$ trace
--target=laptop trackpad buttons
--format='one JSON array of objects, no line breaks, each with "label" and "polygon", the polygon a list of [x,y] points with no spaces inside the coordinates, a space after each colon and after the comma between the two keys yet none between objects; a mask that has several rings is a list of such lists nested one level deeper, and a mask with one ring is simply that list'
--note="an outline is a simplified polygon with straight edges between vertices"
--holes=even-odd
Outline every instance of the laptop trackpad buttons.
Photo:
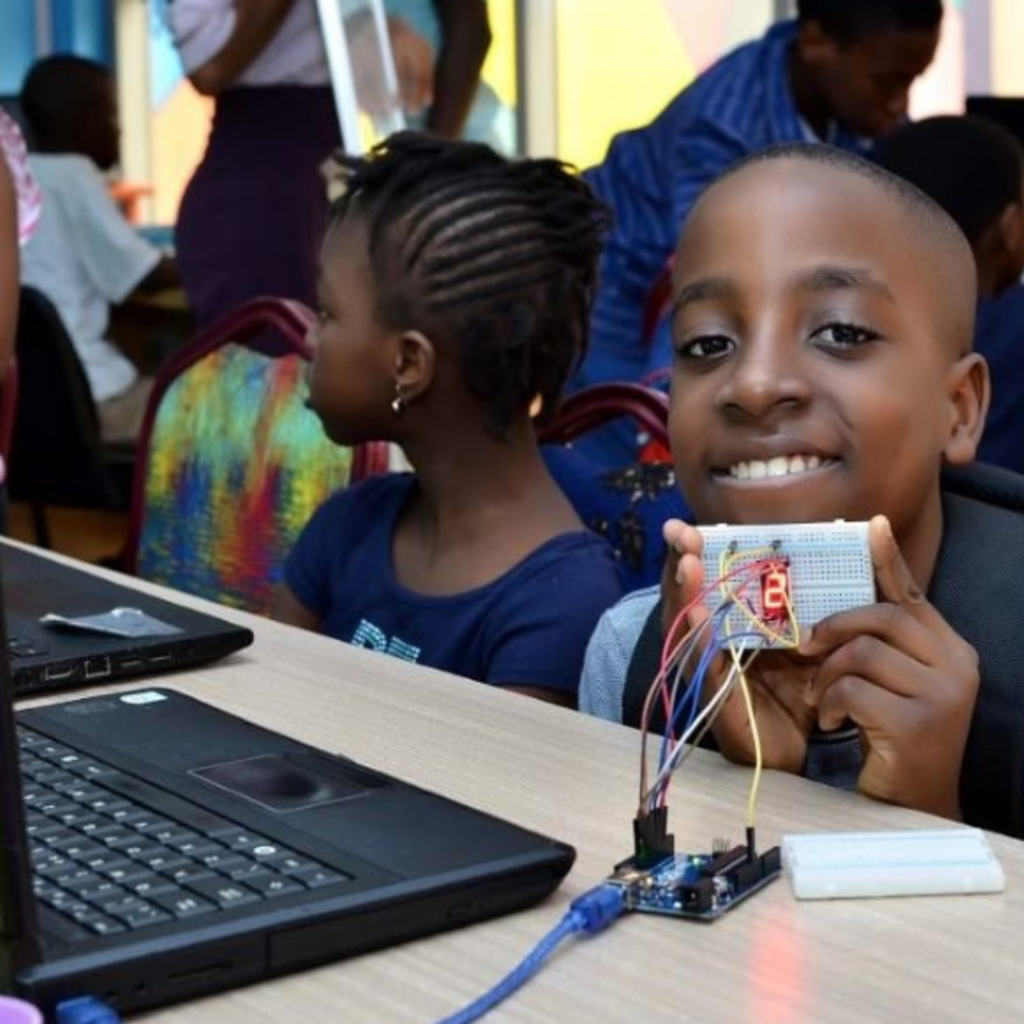
[{"label": "laptop trackpad buttons", "polygon": [[308,809],[365,795],[368,791],[386,785],[386,781],[373,773],[325,756],[311,753],[265,755],[222,763],[192,770],[190,774],[277,813]]}]

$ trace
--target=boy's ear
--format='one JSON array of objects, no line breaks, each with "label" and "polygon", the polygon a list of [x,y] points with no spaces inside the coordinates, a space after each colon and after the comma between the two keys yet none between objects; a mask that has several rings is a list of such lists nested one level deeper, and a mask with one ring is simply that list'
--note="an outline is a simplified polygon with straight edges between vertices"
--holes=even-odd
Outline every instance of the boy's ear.
[{"label": "boy's ear", "polygon": [[800,23],[796,43],[800,57],[804,64],[811,68],[816,68],[828,61],[835,55],[837,48],[836,42],[828,35],[817,21],[812,20]]},{"label": "boy's ear", "polygon": [[950,415],[950,427],[943,455],[946,462],[953,465],[962,465],[973,461],[983,431],[990,400],[990,382],[988,364],[980,354],[972,352],[960,358],[951,366],[947,381]]},{"label": "boy's ear", "polygon": [[411,403],[424,396],[432,387],[436,372],[436,350],[429,338],[419,331],[405,331],[399,334],[395,359],[395,382],[405,400]]},{"label": "boy's ear", "polygon": [[997,222],[1000,242],[1005,251],[1015,255],[1024,251],[1024,207],[1019,201],[1007,205],[1003,210]]}]

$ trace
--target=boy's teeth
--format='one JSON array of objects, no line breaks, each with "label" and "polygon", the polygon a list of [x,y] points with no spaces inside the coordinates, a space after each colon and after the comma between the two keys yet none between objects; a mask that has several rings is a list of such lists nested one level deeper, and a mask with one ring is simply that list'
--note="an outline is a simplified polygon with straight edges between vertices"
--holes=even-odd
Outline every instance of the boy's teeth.
[{"label": "boy's teeth", "polygon": [[729,475],[740,480],[773,478],[799,474],[819,468],[823,460],[815,455],[795,455],[793,456],[777,456],[767,460],[753,460],[736,463],[729,469]]}]

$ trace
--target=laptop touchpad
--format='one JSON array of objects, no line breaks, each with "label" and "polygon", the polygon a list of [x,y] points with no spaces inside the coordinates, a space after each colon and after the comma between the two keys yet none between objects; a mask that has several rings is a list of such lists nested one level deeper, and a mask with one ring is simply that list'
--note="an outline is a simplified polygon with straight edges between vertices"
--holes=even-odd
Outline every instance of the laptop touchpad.
[{"label": "laptop touchpad", "polygon": [[310,753],[267,755],[227,762],[192,770],[191,774],[228,791],[277,812],[307,809],[364,795],[369,790],[381,787],[387,781],[365,770],[321,755]]}]

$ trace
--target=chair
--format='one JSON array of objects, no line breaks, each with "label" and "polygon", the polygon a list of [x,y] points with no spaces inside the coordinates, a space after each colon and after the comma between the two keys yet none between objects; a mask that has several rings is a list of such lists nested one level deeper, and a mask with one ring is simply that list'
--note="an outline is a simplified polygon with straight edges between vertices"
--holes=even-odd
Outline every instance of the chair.
[{"label": "chair", "polygon": [[[141,432],[124,566],[143,578],[261,614],[270,614],[285,557],[313,512],[334,490],[387,467],[387,445],[373,443],[352,449],[335,445],[326,438],[317,417],[305,407],[305,371],[311,353],[305,338],[314,321],[313,313],[298,303],[269,298],[253,300],[210,326],[185,347],[158,373]],[[266,343],[271,330],[276,341],[271,350]]]},{"label": "chair", "polygon": [[677,487],[673,467],[665,462],[633,462],[611,471],[597,466],[572,448],[572,442],[591,430],[623,416],[633,420],[650,443],[668,450],[668,398],[663,392],[634,383],[605,383],[579,391],[564,400],[553,421],[538,432],[547,466],[585,524],[606,539],[617,555],[620,579],[626,592],[658,583],[666,554],[660,528],[668,517],[689,518],[691,514]]},{"label": "chair", "polygon": [[18,401],[13,424],[8,482],[11,500],[29,503],[38,544],[51,546],[45,507],[50,505],[122,510],[127,508],[134,457],[133,445],[108,445],[102,440],[96,407],[82,364],[61,319],[50,300],[38,290],[23,285],[20,292],[16,345]]},{"label": "chair", "polygon": [[668,413],[668,399],[664,393],[643,385],[624,382],[614,382],[590,386],[563,399],[552,422],[544,426],[539,432],[540,443],[569,443],[588,431],[619,417],[630,417],[649,439],[668,447],[667,417]]},{"label": "chair", "polygon": [[965,466],[943,468],[941,482],[944,491],[1017,512],[1024,512],[1024,476],[1003,468],[978,462],[973,462]]}]

